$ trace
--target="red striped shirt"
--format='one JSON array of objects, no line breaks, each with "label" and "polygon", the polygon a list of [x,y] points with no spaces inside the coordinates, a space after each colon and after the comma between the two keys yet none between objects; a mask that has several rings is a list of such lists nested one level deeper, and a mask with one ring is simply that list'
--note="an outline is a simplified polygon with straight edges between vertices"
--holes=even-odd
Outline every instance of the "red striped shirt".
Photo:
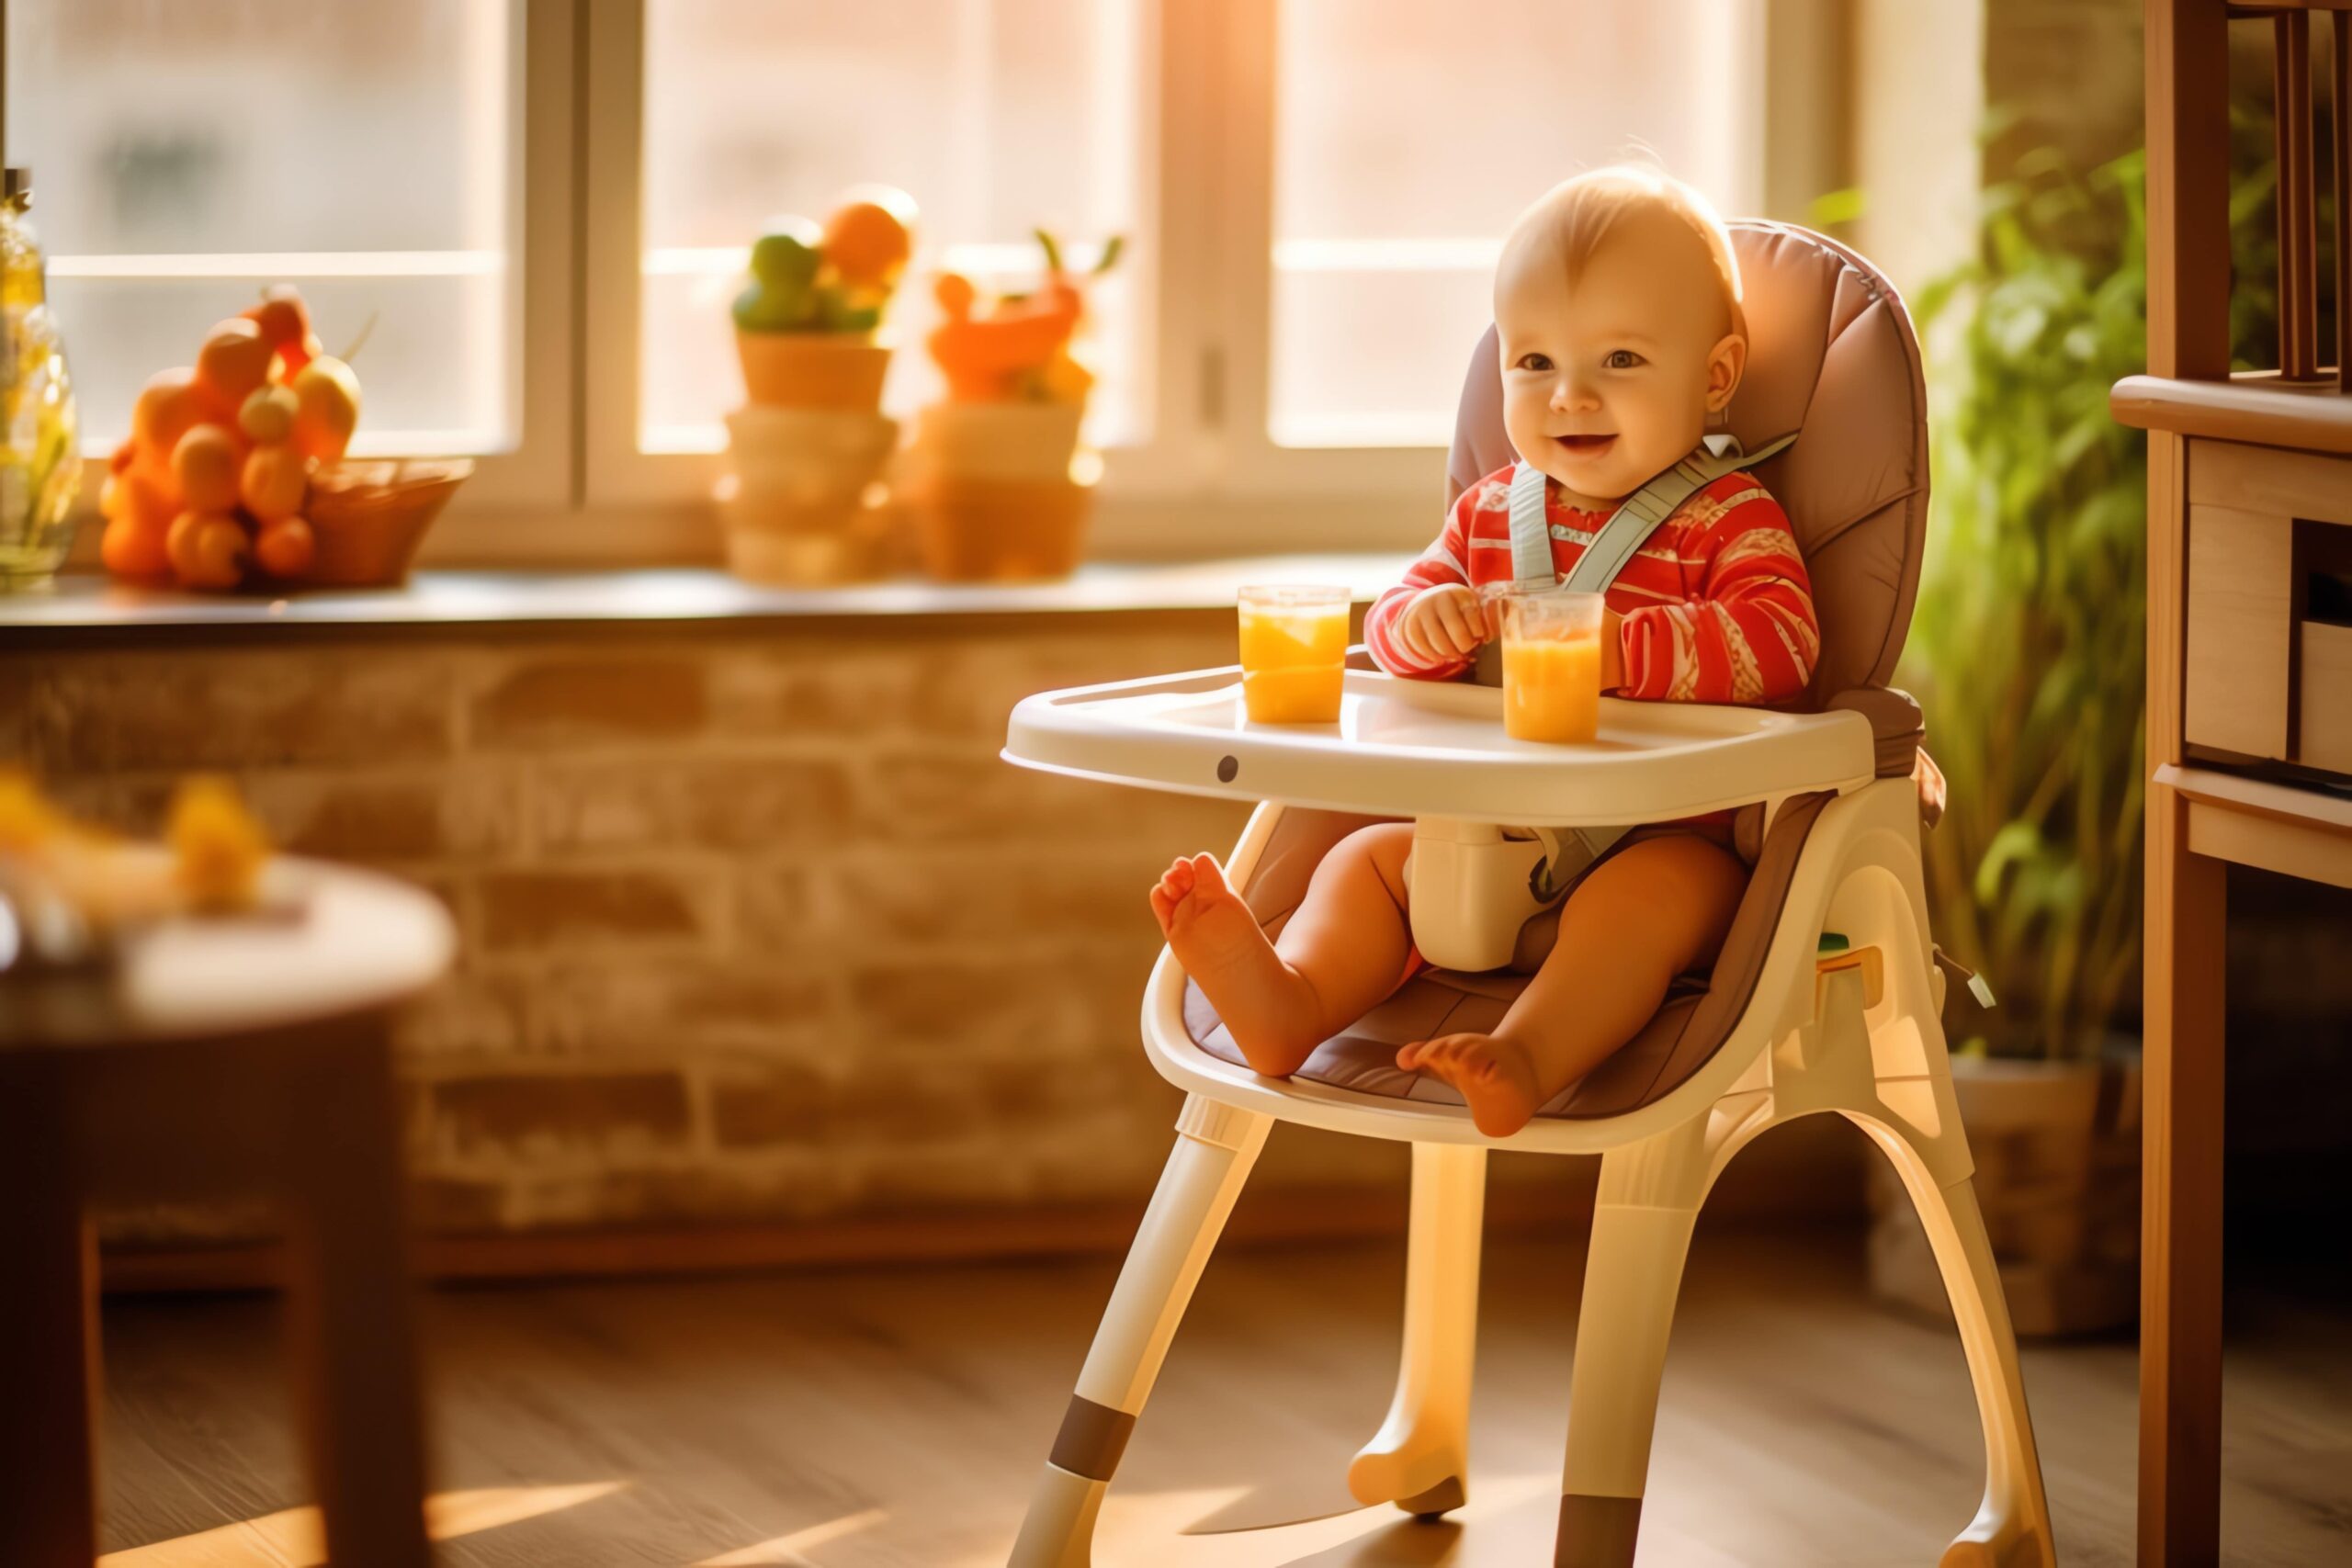
[{"label": "red striped shirt", "polygon": [[[1710,482],[1657,525],[1606,592],[1607,604],[1622,616],[1623,695],[1643,699],[1762,705],[1794,696],[1805,688],[1819,653],[1819,631],[1807,575],[1786,513],[1750,473],[1738,470]],[[1413,595],[1438,584],[1482,585],[1513,579],[1509,508],[1512,469],[1505,468],[1467,488],[1457,501],[1438,540],[1408,567],[1402,582],[1378,598],[1364,620],[1365,640],[1375,661],[1393,675],[1448,679],[1467,668],[1466,659],[1427,665],[1408,652],[1395,634],[1396,620]],[[1555,567],[1562,575],[1571,571],[1610,514],[1566,506],[1555,481],[1546,480],[1545,499]]]}]

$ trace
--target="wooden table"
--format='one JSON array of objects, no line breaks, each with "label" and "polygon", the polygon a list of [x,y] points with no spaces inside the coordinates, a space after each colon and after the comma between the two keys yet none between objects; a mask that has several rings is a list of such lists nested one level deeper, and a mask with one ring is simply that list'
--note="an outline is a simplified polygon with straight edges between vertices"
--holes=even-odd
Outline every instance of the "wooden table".
[{"label": "wooden table", "polygon": [[[2352,629],[2315,590],[2352,579],[2352,0],[2303,0],[2274,8],[2280,300],[2278,372],[2231,374],[2228,5],[2222,0],[2145,0],[2148,140],[2148,372],[2113,389],[2115,417],[2149,431],[2145,1026],[2139,1560],[2144,1565],[2212,1564],[2219,1561],[2225,868],[2232,862],[2352,888],[2352,802],[2328,784],[2352,784]],[[2331,368],[2317,340],[2314,125],[2310,86],[2313,10],[2331,11],[2336,327]]]},{"label": "wooden table", "polygon": [[448,919],[434,898],[387,878],[283,858],[269,867],[267,887],[295,902],[300,915],[175,924],[139,941],[112,975],[0,975],[0,1561],[14,1568],[87,1568],[98,1552],[93,1444],[100,1383],[92,1207],[98,1203],[266,1199],[285,1217],[291,1244],[288,1274],[298,1418],[336,1568],[418,1568],[429,1559],[421,1511],[424,1484],[397,1115],[386,1024],[390,1008],[431,983],[447,965],[455,944]]}]

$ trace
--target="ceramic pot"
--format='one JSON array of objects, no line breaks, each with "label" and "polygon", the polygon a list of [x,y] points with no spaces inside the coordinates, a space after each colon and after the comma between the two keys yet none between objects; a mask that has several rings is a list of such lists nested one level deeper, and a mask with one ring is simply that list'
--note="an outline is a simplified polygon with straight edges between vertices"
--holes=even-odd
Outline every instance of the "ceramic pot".
[{"label": "ceramic pot", "polygon": [[754,404],[729,413],[728,468],[717,495],[731,570],[748,581],[780,586],[825,586],[881,576],[894,564],[883,542],[895,529],[884,476],[896,448],[899,425],[893,420],[865,411],[786,408]]},{"label": "ceramic pot", "polygon": [[904,566],[906,554],[899,510],[885,498],[847,511],[829,510],[820,515],[770,506],[746,511],[723,485],[719,502],[729,571],[744,581],[768,586],[800,588],[832,587],[890,576]]},{"label": "ceramic pot", "polygon": [[748,400],[754,405],[778,408],[834,410],[873,412],[878,410],[891,350],[861,335],[812,333],[758,333],[738,330],[737,342]]},{"label": "ceramic pot", "polygon": [[938,402],[919,410],[910,453],[910,464],[919,471],[952,474],[962,479],[1034,481],[1066,478],[1077,450],[1084,409],[1079,404],[1021,402]]},{"label": "ceramic pot", "polygon": [[899,425],[894,421],[871,412],[750,405],[728,414],[728,465],[747,502],[811,508],[856,506],[883,475],[896,447]]},{"label": "ceramic pot", "polygon": [[1077,568],[1092,501],[1092,485],[1066,476],[1044,479],[976,479],[929,471],[910,483],[904,497],[915,521],[925,572],[942,581],[1020,581],[1064,577]]}]

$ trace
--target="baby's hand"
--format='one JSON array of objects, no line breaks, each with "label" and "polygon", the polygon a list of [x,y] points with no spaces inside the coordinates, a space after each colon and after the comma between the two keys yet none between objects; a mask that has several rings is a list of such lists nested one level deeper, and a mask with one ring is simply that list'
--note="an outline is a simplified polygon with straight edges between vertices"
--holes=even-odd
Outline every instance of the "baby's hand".
[{"label": "baby's hand", "polygon": [[1423,663],[1435,664],[1474,657],[1481,645],[1488,639],[1487,612],[1472,588],[1458,584],[1439,584],[1424,590],[1408,601],[1396,621],[1396,631],[1407,652]]}]

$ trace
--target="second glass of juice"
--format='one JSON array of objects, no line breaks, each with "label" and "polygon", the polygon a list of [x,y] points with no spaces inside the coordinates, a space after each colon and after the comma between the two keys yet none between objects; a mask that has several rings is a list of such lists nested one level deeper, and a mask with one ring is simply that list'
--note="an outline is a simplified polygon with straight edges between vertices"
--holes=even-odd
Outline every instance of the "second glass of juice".
[{"label": "second glass of juice", "polygon": [[1516,739],[1559,743],[1590,742],[1597,739],[1604,600],[1600,594],[1552,590],[1498,594],[1506,734]]},{"label": "second glass of juice", "polygon": [[1238,635],[1246,713],[1256,723],[1336,723],[1340,716],[1349,625],[1350,591],[1339,586],[1272,585],[1240,589]]}]

